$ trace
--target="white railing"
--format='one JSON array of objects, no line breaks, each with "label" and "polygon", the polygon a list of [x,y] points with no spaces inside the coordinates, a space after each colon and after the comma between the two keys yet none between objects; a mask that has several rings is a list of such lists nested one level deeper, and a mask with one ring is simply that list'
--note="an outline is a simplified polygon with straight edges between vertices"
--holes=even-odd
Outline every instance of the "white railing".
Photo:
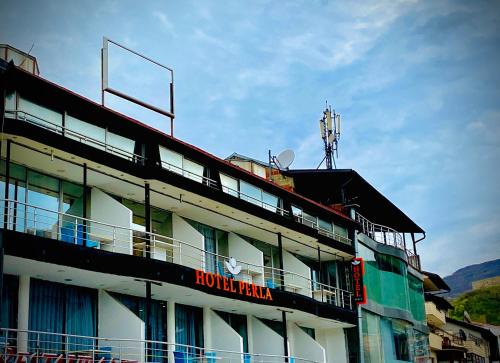
[{"label": "white railing", "polygon": [[163,168],[167,170],[171,171],[198,182],[206,185],[212,188],[217,188],[218,184],[216,180],[210,178],[203,175],[198,174],[181,167],[172,164],[164,161],[161,162]]},{"label": "white railing", "polygon": [[122,227],[86,218],[58,212],[17,201],[0,199],[0,223],[8,229],[48,238],[59,240],[65,242],[113,252],[146,257],[150,254],[152,258],[210,272],[255,284],[272,288],[278,288],[282,286],[288,291],[312,297],[319,301],[326,302],[347,309],[353,309],[352,293],[348,291],[314,281],[309,277],[298,274],[292,271],[254,264],[243,261],[237,260],[237,265],[242,267],[238,275],[232,276],[226,265],[229,257],[209,252],[188,242],[150,232],[138,231],[131,228]]},{"label": "white railing", "polygon": [[1,362],[24,363],[144,363],[148,362],[163,363],[215,363],[219,362],[236,363],[274,363],[289,361],[308,363],[323,363],[304,358],[285,356],[212,349],[160,341],[110,338],[25,330],[0,328],[0,358]]},{"label": "white railing", "polygon": [[406,248],[405,242],[402,234],[399,232],[389,227],[374,223],[370,221],[357,212],[356,214],[356,220],[362,227],[362,232],[376,242],[395,247],[404,251],[408,258],[408,263],[412,266],[420,270],[420,263],[419,256],[412,251]]},{"label": "white railing", "polygon": [[5,110],[5,116],[7,117],[11,116],[19,120],[42,127],[48,130],[73,139],[77,139],[80,143],[88,144],[99,149],[129,160],[143,162],[145,157],[122,149],[105,142],[92,138],[88,136],[72,130],[66,127],[46,120],[37,116],[21,110]]},{"label": "white railing", "polygon": [[347,237],[323,228],[319,226],[319,225],[316,220],[312,220],[307,218],[303,218],[305,217],[301,215],[294,215],[294,217],[295,221],[299,222],[312,228],[316,229],[321,234],[338,241],[344,243],[348,245],[351,245],[351,239]]}]

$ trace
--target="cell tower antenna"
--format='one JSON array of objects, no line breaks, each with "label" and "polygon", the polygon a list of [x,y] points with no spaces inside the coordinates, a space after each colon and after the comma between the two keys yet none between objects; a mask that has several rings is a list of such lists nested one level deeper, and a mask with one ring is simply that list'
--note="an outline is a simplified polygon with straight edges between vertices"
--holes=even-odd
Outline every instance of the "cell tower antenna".
[{"label": "cell tower antenna", "polygon": [[335,110],[332,110],[332,107],[326,101],[326,106],[322,117],[319,121],[320,135],[323,141],[324,145],[325,156],[317,168],[318,170],[324,160],[326,163],[326,169],[331,169],[336,168],[335,157],[339,158],[338,157],[338,142],[340,139],[340,114],[337,114]]}]

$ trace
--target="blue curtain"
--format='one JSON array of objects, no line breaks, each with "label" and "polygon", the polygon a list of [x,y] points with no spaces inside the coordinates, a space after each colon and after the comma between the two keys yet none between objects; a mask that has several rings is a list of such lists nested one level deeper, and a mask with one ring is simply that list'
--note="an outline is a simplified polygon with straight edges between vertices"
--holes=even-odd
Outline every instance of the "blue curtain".
[{"label": "blue curtain", "polygon": [[[167,322],[166,303],[158,300],[152,300],[151,305],[151,340],[161,342],[166,342],[166,324]],[[127,295],[113,293],[112,295],[142,320],[146,321],[145,312],[146,302],[145,298]],[[150,345],[151,353],[150,351],[151,356],[150,361],[155,362],[166,362],[168,358],[167,349],[167,345],[165,344],[155,343]]]},{"label": "blue curtain", "polygon": [[[93,337],[96,336],[96,306],[97,296],[95,291],[89,289],[85,289],[73,286],[66,286],[65,317],[65,333],[69,334],[87,336]],[[70,343],[67,350],[87,350],[94,344],[93,339],[72,337],[67,341]]]},{"label": "blue curtain", "polygon": [[[180,346],[176,346],[176,351],[182,354],[177,354],[185,359],[178,361],[185,362],[197,362],[196,357],[202,353],[200,350],[192,347],[203,347],[203,314],[201,309],[194,307],[178,304],[175,305],[176,336],[176,343],[190,346],[191,347]],[[178,360],[176,357],[176,363]]]},{"label": "blue curtain", "polygon": [[192,223],[196,229],[204,236],[205,244],[204,248],[205,248],[206,271],[209,272],[216,273],[216,256],[214,255],[216,252],[216,240],[215,229],[206,225],[196,222]]},{"label": "blue curtain", "polygon": [[[96,336],[96,309],[97,295],[95,290],[45,281],[31,278],[30,287],[30,298],[29,329],[34,331],[91,336]],[[29,340],[30,340],[29,349],[33,352],[38,348],[43,352],[62,352],[64,348],[64,339],[60,336],[55,335],[30,333]],[[91,349],[93,339],[77,338],[69,338],[67,351]]]},{"label": "blue curtain", "polygon": [[17,328],[17,318],[18,296],[18,276],[6,275],[6,273],[3,277],[2,306],[2,311],[0,311],[0,327],[13,329]]}]

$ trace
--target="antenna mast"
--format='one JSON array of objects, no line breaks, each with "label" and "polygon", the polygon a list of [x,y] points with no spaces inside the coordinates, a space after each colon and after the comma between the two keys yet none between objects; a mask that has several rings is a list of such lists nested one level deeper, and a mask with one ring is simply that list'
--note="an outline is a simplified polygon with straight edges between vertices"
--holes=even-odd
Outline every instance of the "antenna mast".
[{"label": "antenna mast", "polygon": [[326,169],[333,169],[334,166],[336,170],[335,157],[339,158],[338,157],[338,142],[340,138],[340,115],[335,112],[327,102],[326,107],[323,113],[323,117],[319,121],[320,135],[324,143],[325,156],[322,161],[318,167],[320,167],[324,159],[326,162]]}]

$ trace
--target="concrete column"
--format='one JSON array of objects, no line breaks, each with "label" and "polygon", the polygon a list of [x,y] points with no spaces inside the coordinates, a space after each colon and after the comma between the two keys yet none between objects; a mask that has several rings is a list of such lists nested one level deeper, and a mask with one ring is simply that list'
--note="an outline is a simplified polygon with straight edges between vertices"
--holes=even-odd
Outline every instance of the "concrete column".
[{"label": "concrete column", "polygon": [[[30,286],[30,277],[25,275],[19,276],[18,301],[18,330],[28,330],[29,326],[29,308]],[[17,343],[19,352],[28,352],[28,334],[25,332],[18,332]]]},{"label": "concrete column", "polygon": [[211,325],[212,327],[211,316],[211,309],[208,307],[204,307],[203,310],[203,329],[204,343],[204,347],[207,349],[211,349],[213,348],[212,339],[212,332]]},{"label": "concrete column", "polygon": [[173,353],[175,349],[175,344],[176,340],[175,333],[176,328],[175,323],[175,302],[169,300],[167,303],[167,342],[169,343],[168,348],[168,362],[174,362],[174,355]]},{"label": "concrete column", "polygon": [[247,320],[247,333],[248,347],[248,351],[250,354],[254,353],[253,330],[252,320],[252,316],[250,315],[248,315],[246,316]]}]

